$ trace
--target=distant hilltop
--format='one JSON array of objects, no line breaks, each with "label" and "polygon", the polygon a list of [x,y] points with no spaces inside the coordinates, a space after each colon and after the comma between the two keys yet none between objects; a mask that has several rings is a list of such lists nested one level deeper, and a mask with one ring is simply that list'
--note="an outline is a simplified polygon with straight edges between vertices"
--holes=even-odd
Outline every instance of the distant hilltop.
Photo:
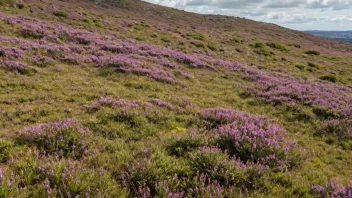
[{"label": "distant hilltop", "polygon": [[315,30],[311,31],[303,31],[305,32],[314,35],[327,38],[343,41],[352,43],[352,30],[346,31],[320,31]]}]

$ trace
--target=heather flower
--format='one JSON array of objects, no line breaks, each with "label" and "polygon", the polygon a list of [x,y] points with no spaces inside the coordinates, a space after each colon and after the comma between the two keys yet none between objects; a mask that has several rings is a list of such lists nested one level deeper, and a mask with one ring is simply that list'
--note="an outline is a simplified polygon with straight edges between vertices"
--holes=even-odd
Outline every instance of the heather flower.
[{"label": "heather flower", "polygon": [[332,181],[328,182],[325,183],[325,186],[313,185],[311,188],[311,189],[313,193],[321,196],[322,197],[340,198],[344,197],[345,198],[352,198],[352,180],[348,185],[344,186],[340,184],[339,184],[337,179],[333,179]]},{"label": "heather flower", "polygon": [[24,54],[23,50],[22,50],[18,48],[12,47],[0,46],[0,57],[10,58],[14,58],[19,59],[23,57],[23,52]]},{"label": "heather flower", "polygon": [[20,135],[19,140],[32,143],[42,150],[48,154],[55,154],[66,157],[81,158],[86,152],[88,146],[85,140],[85,135],[89,133],[88,129],[87,129],[80,124],[78,120],[74,119],[64,119],[66,120],[56,122],[39,124],[29,127],[27,127],[20,131]]},{"label": "heather flower", "polygon": [[46,66],[54,65],[55,63],[55,61],[51,58],[45,56],[39,55],[35,55],[30,58],[30,61],[34,64],[40,67],[48,67]]},{"label": "heather flower", "polygon": [[344,119],[335,119],[327,121],[326,120],[323,124],[321,133],[325,135],[331,135],[339,139],[352,139],[352,118],[346,118]]},{"label": "heather flower", "polygon": [[295,146],[295,142],[290,142],[285,139],[286,131],[273,121],[263,116],[249,114],[249,113],[220,108],[214,108],[212,109],[205,109],[199,112],[200,119],[217,134],[219,138],[218,143],[221,148],[228,151],[230,155],[237,157],[244,162],[252,162],[261,164],[269,167],[278,168],[282,170],[290,167],[290,163],[292,155],[288,154]]},{"label": "heather flower", "polygon": [[27,73],[27,72],[30,67],[26,64],[19,62],[15,61],[11,61],[5,60],[2,64],[6,66],[6,68],[10,70],[11,71],[15,71],[20,73],[23,74]]},{"label": "heather flower", "polygon": [[97,101],[96,99],[96,103],[98,103],[102,105],[116,107],[135,107],[133,108],[139,107],[139,103],[137,102],[129,102],[122,99],[116,100],[110,97],[100,97]]}]

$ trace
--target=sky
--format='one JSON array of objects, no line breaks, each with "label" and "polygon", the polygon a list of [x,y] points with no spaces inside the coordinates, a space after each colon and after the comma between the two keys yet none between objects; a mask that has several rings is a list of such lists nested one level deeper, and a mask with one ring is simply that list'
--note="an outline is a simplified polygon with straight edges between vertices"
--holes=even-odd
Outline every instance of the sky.
[{"label": "sky", "polygon": [[151,3],[158,4],[191,12],[206,14],[217,14],[243,17],[254,20],[274,23],[289,28],[299,30],[352,30],[352,0],[144,0]]}]

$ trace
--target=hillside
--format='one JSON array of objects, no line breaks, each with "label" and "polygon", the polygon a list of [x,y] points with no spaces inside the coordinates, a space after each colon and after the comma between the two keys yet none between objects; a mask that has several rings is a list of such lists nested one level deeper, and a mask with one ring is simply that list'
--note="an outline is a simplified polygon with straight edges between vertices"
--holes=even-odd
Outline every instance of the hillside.
[{"label": "hillside", "polygon": [[27,0],[20,1],[0,0],[0,197],[348,197],[352,192],[352,44],[319,37],[270,24],[234,17],[195,14],[134,0],[119,1]]}]

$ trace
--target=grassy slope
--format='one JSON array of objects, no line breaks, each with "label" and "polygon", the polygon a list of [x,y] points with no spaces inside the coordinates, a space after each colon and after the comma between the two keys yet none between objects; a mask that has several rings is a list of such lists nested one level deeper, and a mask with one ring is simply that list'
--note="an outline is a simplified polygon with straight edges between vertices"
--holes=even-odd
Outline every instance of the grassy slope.
[{"label": "grassy slope", "polygon": [[[47,68],[36,68],[39,72],[31,76],[0,70],[0,132],[2,141],[12,142],[21,128],[37,123],[54,121],[73,116],[86,124],[97,122],[100,113],[87,113],[82,106],[88,104],[100,96],[110,96],[117,99],[136,100],[146,101],[150,98],[159,98],[165,101],[171,101],[174,96],[188,98],[196,107],[189,115],[178,115],[172,112],[162,112],[170,115],[172,119],[162,124],[142,125],[140,130],[151,126],[155,134],[151,137],[140,138],[136,141],[129,141],[134,131],[118,124],[110,127],[127,132],[119,137],[110,140],[96,136],[92,150],[97,149],[99,154],[93,155],[82,162],[87,167],[101,166],[112,173],[130,161],[146,148],[151,148],[154,153],[161,152],[164,138],[178,136],[170,132],[177,127],[189,128],[197,124],[187,122],[202,108],[223,107],[264,115],[279,121],[289,133],[289,139],[295,140],[306,149],[309,157],[303,161],[300,167],[288,172],[274,174],[275,180],[269,182],[273,190],[265,191],[260,195],[285,196],[309,196],[308,192],[311,184],[320,184],[332,177],[337,177],[344,183],[351,179],[352,156],[350,150],[345,150],[335,144],[326,144],[324,137],[313,136],[321,122],[314,114],[311,121],[298,120],[296,113],[283,106],[274,106],[259,102],[253,98],[239,97],[243,90],[238,84],[248,83],[238,76],[225,70],[216,72],[208,70],[184,69],[194,76],[194,80],[186,81],[186,87],[161,83],[142,76],[111,73],[103,74],[98,68],[86,66],[74,66],[61,64]],[[127,6],[117,7],[99,7],[89,1],[79,2],[59,1],[43,2],[29,1],[24,9],[0,7],[2,14],[19,14],[67,24],[76,27],[100,31],[105,34],[117,34],[120,39],[128,38],[142,40],[148,43],[169,47],[180,51],[207,54],[212,56],[263,67],[269,70],[280,70],[300,77],[313,79],[328,74],[335,74],[339,78],[339,83],[351,85],[352,81],[352,48],[351,44],[316,37],[270,24],[261,23],[239,18],[220,16],[204,16],[135,1],[129,1]],[[266,49],[276,54],[268,57],[255,53],[255,48],[249,45],[258,42],[266,43],[270,41],[281,43],[288,48],[288,52],[266,47]],[[220,47],[215,51],[196,47],[191,43],[193,39],[186,35],[192,31],[205,35],[204,42]],[[14,143],[10,152],[14,157],[16,165],[26,163],[28,147]],[[319,64],[320,68],[312,72],[296,69],[295,64],[306,65],[308,61]],[[0,22],[0,35],[12,35],[12,27]],[[64,19],[53,16],[52,11],[57,9],[67,11],[69,18]],[[100,21],[105,25],[100,27],[82,22],[81,18],[88,18]],[[304,55],[306,50],[315,50],[321,52],[320,56]],[[115,145],[112,152],[102,148],[108,144]],[[166,38],[171,42],[163,42],[160,38]],[[300,49],[288,44],[299,44]],[[5,162],[0,167],[8,167]],[[243,42],[237,43],[236,39]],[[83,13],[83,17],[77,13]]]}]

